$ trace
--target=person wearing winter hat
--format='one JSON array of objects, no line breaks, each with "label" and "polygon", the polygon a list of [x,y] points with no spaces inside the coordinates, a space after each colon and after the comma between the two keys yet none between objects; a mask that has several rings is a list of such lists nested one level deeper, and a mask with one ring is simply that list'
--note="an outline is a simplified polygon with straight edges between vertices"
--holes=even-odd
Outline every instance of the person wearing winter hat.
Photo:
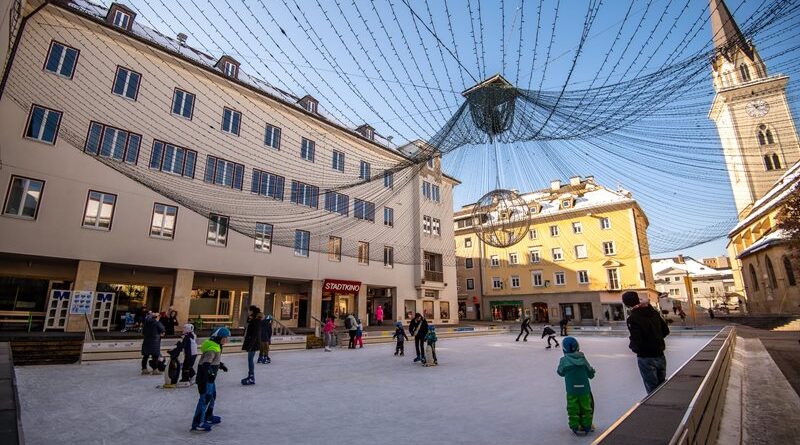
[{"label": "person wearing winter hat", "polygon": [[642,302],[635,291],[626,291],[622,297],[622,301],[631,311],[627,319],[627,325],[630,335],[629,347],[637,356],[638,367],[647,393],[651,393],[666,380],[666,359],[664,355],[665,345],[664,338],[669,335],[670,331],[668,326],[657,310],[650,305],[648,300]]},{"label": "person wearing winter hat", "polygon": [[404,356],[404,341],[409,339],[406,334],[401,321],[397,321],[395,325],[396,329],[393,336],[396,340],[395,356]]},{"label": "person wearing winter hat", "polygon": [[247,352],[248,366],[248,376],[241,380],[242,385],[251,385],[255,384],[254,368],[255,362],[255,357],[256,353],[260,352],[261,346],[261,336],[260,332],[263,316],[259,307],[252,305],[248,308],[250,313],[248,317],[242,346],[242,350]]},{"label": "person wearing winter hat", "polygon": [[260,332],[261,340],[261,347],[258,360],[258,364],[268,364],[272,362],[269,356],[269,351],[273,330],[273,320],[271,315],[266,315],[261,323],[261,328]]},{"label": "person wearing winter hat", "polygon": [[543,328],[542,337],[540,338],[545,338],[547,335],[547,344],[546,349],[551,349],[551,342],[554,341],[557,348],[560,346],[556,338],[555,332],[549,324]]},{"label": "person wearing winter hat", "polygon": [[191,379],[195,376],[194,365],[198,352],[198,346],[196,341],[197,337],[194,331],[194,326],[188,323],[183,326],[183,337],[181,341],[181,345],[184,355],[184,359],[181,372],[181,382],[191,382]]},{"label": "person wearing winter hat", "polygon": [[569,336],[562,339],[562,347],[564,355],[560,360],[557,370],[557,374],[565,378],[567,404],[568,422],[569,427],[576,435],[581,433],[587,434],[595,429],[592,424],[593,417],[594,401],[589,381],[595,376],[595,371],[580,350],[578,342],[574,337]]},{"label": "person wearing winter hat", "polygon": [[199,399],[197,403],[191,430],[211,431],[213,425],[222,422],[221,416],[215,416],[213,412],[215,407],[216,393],[215,381],[219,370],[227,372],[227,367],[221,362],[222,346],[228,342],[230,335],[230,330],[225,327],[220,327],[213,332],[210,338],[203,342],[200,348],[202,353],[198,367],[197,383],[199,395]]},{"label": "person wearing winter hat", "polygon": [[[435,326],[431,324],[432,325],[428,325],[428,331],[425,336],[425,342],[427,345],[427,351],[426,355],[423,355],[422,361],[423,365],[429,366],[433,366],[438,365],[438,362],[436,352],[436,343],[438,339],[435,330]],[[430,363],[431,358],[434,362]]]}]

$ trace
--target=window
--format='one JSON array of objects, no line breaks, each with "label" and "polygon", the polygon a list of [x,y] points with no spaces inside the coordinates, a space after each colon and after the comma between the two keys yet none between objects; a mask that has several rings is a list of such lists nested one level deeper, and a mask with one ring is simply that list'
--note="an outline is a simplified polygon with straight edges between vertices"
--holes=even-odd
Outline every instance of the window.
[{"label": "window", "polygon": [[237,77],[238,68],[237,65],[228,61],[224,61],[224,72],[226,76],[234,78],[238,78]]},{"label": "window", "polygon": [[51,144],[55,143],[59,129],[62,113],[58,111],[42,107],[37,105],[33,105],[27,122],[25,133],[26,138]]},{"label": "window", "polygon": [[391,268],[393,268],[394,262],[394,251],[393,247],[389,246],[384,246],[384,267]]},{"label": "window", "polygon": [[229,133],[238,136],[240,135],[241,112],[225,107],[223,108],[222,123],[221,128],[223,132]]},{"label": "window", "polygon": [[359,241],[358,244],[358,263],[362,265],[369,265],[369,242]]},{"label": "window", "polygon": [[141,135],[132,133],[96,122],[91,121],[84,149],[87,153],[117,160],[132,164],[137,164],[141,141]]},{"label": "window", "polygon": [[375,204],[371,202],[366,201],[359,199],[354,199],[354,217],[358,219],[366,220],[374,222],[375,212]]},{"label": "window", "polygon": [[608,242],[603,242],[603,248],[604,254],[608,256],[617,254],[616,253],[615,245],[614,241],[606,241]]},{"label": "window", "polygon": [[256,169],[253,169],[253,174],[251,188],[251,192],[257,194],[279,200],[284,200],[284,177]]},{"label": "window", "polygon": [[535,249],[529,251],[529,256],[531,264],[532,263],[539,263],[540,261],[540,251]]},{"label": "window", "polygon": [[371,177],[371,166],[369,163],[362,160],[360,163],[359,178],[363,180],[369,181]]},{"label": "window", "polygon": [[465,258],[465,268],[468,269],[472,269],[473,267],[473,259],[471,258]]},{"label": "window", "polygon": [[112,22],[114,26],[124,29],[129,29],[129,24],[131,19],[130,15],[120,10],[116,10]]},{"label": "window", "polygon": [[572,225],[573,233],[576,234],[581,234],[582,232],[582,223],[580,222],[573,222]]},{"label": "window", "polygon": [[328,260],[337,262],[341,261],[342,245],[342,238],[334,236],[330,236],[328,243]]},{"label": "window", "polygon": [[110,231],[115,207],[116,195],[112,194],[95,191],[90,190],[88,196],[84,214],[83,225],[85,227],[101,230]]},{"label": "window", "polygon": [[294,249],[294,256],[307,257],[309,256],[310,232],[302,230],[295,230]]},{"label": "window", "polygon": [[474,288],[474,279],[470,278],[468,279],[466,279],[466,289],[469,290],[473,290]]},{"label": "window", "polygon": [[[693,293],[696,294],[700,293],[699,292],[699,288],[695,287],[693,289]],[[677,295],[679,294],[679,290],[675,289],[671,289],[676,291],[675,294]]]},{"label": "window", "polygon": [[280,150],[281,134],[281,128],[277,127],[270,124],[266,124],[265,129],[265,135],[264,142],[266,146],[276,149]]},{"label": "window", "polygon": [[433,169],[434,167],[434,159],[435,158],[431,157],[427,159],[426,163],[429,168]]},{"label": "window", "polygon": [[618,270],[617,268],[611,268],[607,270],[608,283],[609,289],[616,290],[620,289],[620,286]]},{"label": "window", "polygon": [[768,277],[770,286],[773,290],[778,288],[777,281],[774,269],[771,261],[769,257],[766,257],[766,268],[768,273]]},{"label": "window", "polygon": [[211,213],[209,219],[207,237],[207,245],[225,247],[227,244],[227,239],[229,224],[229,217]]},{"label": "window", "polygon": [[6,198],[4,209],[4,214],[28,219],[36,219],[43,190],[44,185],[44,181],[28,178],[16,176],[12,176]]},{"label": "window", "polygon": [[770,145],[775,143],[773,134],[769,128],[766,125],[762,124],[758,128],[757,138],[758,138],[759,145]]},{"label": "window", "polygon": [[491,255],[490,258],[490,266],[493,267],[498,267],[500,266],[500,262],[499,257],[498,255]]},{"label": "window", "polygon": [[579,270],[578,272],[577,270],[577,275],[578,283],[581,284],[589,284],[589,278],[588,271],[586,270]]},{"label": "window", "polygon": [[[680,290],[678,289],[676,289],[672,288],[674,289],[669,289],[669,292],[671,296],[680,296]],[[697,293],[698,293],[698,288],[694,288],[694,292]]]},{"label": "window", "polygon": [[319,191],[318,187],[310,185],[297,181],[292,181],[291,186],[290,202],[313,208],[318,208],[318,195]]},{"label": "window", "polygon": [[244,165],[222,159],[209,155],[207,161],[204,181],[208,183],[232,188],[242,190],[243,186]]},{"label": "window", "polygon": [[530,240],[534,240],[538,239],[538,233],[536,229],[530,229],[528,235]]},{"label": "window", "polygon": [[581,245],[576,245],[574,246],[576,258],[580,259],[584,259],[588,257],[586,246],[583,244],[579,244]]},{"label": "window", "polygon": [[174,239],[174,234],[178,209],[177,207],[165,204],[155,203],[151,223],[150,236],[157,238],[170,239]]},{"label": "window", "polygon": [[794,269],[788,257],[784,256],[782,260],[784,267],[786,279],[788,286],[796,286],[796,279],[794,273]]},{"label": "window", "polygon": [[750,264],[749,267],[749,271],[752,284],[755,291],[759,291],[759,287],[757,275],[754,268],[752,264]]},{"label": "window", "polygon": [[430,200],[432,196],[431,187],[431,183],[427,182],[428,181],[423,181],[422,187],[422,191],[423,195],[426,199]]},{"label": "window", "polygon": [[431,218],[430,216],[423,216],[423,233],[426,234],[430,235],[431,233],[431,227],[432,223]]},{"label": "window", "polygon": [[678,282],[679,281],[681,280],[681,277],[674,277],[674,281]]},{"label": "window", "polygon": [[113,84],[112,93],[119,96],[136,101],[138,96],[139,87],[141,78],[141,74],[124,67],[118,66]]},{"label": "window", "polygon": [[441,237],[441,223],[439,219],[433,218],[432,221],[432,232],[433,236]]},{"label": "window", "polygon": [[580,315],[583,320],[589,320],[593,319],[593,311],[592,304],[590,303],[578,303]]},{"label": "window", "polygon": [[553,225],[549,227],[551,237],[556,237],[560,235],[560,232],[558,226],[554,225]]},{"label": "window", "polygon": [[780,159],[776,153],[768,154],[763,156],[766,171],[768,171],[781,169],[782,168]]},{"label": "window", "polygon": [[188,119],[192,119],[195,99],[195,95],[176,88],[174,92],[172,107],[172,113],[175,115],[181,116]]},{"label": "window", "polygon": [[254,247],[256,251],[270,253],[272,245],[273,226],[272,224],[257,222],[255,226],[255,236]]},{"label": "window", "polygon": [[611,228],[611,223],[609,218],[607,217],[603,217],[601,218],[600,219],[600,226],[602,230],[607,230]]},{"label": "window", "polygon": [[572,202],[570,199],[566,199],[561,201],[561,208],[563,209],[567,209],[571,207]]},{"label": "window", "polygon": [[388,207],[384,207],[384,225],[388,227],[394,227],[394,214],[393,209]]},{"label": "window", "polygon": [[325,210],[332,212],[338,213],[345,216],[349,215],[349,199],[348,195],[330,191],[325,193]]},{"label": "window", "polygon": [[44,68],[47,71],[69,79],[73,77],[79,54],[79,50],[52,40],[45,63]]},{"label": "window", "polygon": [[709,292],[712,294],[716,293],[715,292],[715,287],[711,286],[709,289]]},{"label": "window", "polygon": [[301,143],[301,158],[308,161],[314,162],[315,154],[315,142],[306,138],[302,138]]},{"label": "window", "polygon": [[472,241],[471,237],[468,237],[464,239],[464,246],[465,248],[469,248],[472,247]]},{"label": "window", "polygon": [[532,278],[533,286],[538,287],[542,287],[543,285],[543,279],[542,272],[540,271],[533,271],[532,274]]},{"label": "window", "polygon": [[515,265],[519,264],[518,254],[515,252],[511,252],[513,253],[509,253],[509,264]]},{"label": "window", "polygon": [[497,277],[493,277],[492,280],[492,288],[495,289],[502,289],[503,286],[501,285],[503,284],[501,278]]},{"label": "window", "polygon": [[554,275],[554,279],[555,285],[564,285],[566,284],[565,277],[565,273],[560,271],[561,272],[555,272]]},{"label": "window", "polygon": [[386,188],[393,189],[394,181],[393,172],[389,170],[384,170],[384,187]]},{"label": "window", "polygon": [[306,99],[304,106],[304,107],[308,112],[315,113],[317,112],[318,104],[315,100],[308,98],[310,99]]},{"label": "window", "polygon": [[562,261],[563,259],[563,253],[562,248],[558,247],[559,248],[552,248],[552,255],[553,261]]},{"label": "window", "polygon": [[440,187],[437,185],[432,185],[432,194],[431,199],[435,202],[439,203],[441,198],[440,195]]},{"label": "window", "polygon": [[741,78],[743,82],[747,82],[751,80],[751,76],[750,75],[748,66],[746,64],[742,64],[741,66],[740,64],[740,70]]},{"label": "window", "polygon": [[183,148],[164,142],[158,140],[154,140],[150,163],[150,168],[190,178],[194,178],[195,167],[197,155],[195,151]]},{"label": "window", "polygon": [[344,172],[345,160],[345,154],[342,152],[334,150],[332,157],[332,168],[341,172]]},{"label": "window", "polygon": [[520,286],[520,280],[519,276],[511,276],[510,280],[512,289],[513,288],[519,288]]}]

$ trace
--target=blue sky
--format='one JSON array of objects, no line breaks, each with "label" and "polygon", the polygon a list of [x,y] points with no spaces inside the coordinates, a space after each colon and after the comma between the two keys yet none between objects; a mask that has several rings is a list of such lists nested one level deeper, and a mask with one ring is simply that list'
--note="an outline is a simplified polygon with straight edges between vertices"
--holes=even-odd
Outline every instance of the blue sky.
[{"label": "blue sky", "polygon": [[[602,1],[587,41],[576,60],[576,51],[590,2],[586,0],[446,1],[407,0],[421,20],[415,20],[404,0],[240,0],[175,2],[164,0],[131,0],[125,3],[140,12],[138,19],[168,35],[189,34],[189,44],[215,55],[230,54],[243,63],[243,69],[299,96],[309,93],[318,98],[322,107],[354,126],[368,121],[380,134],[393,136],[395,142],[432,136],[462,103],[460,92],[485,76],[501,73],[520,88],[559,91],[564,85],[574,61],[578,60],[565,89],[572,90],[630,79],[657,71],[674,49],[688,42],[675,61],[711,47],[711,34],[705,0]],[[651,244],[656,256],[665,256],[676,248],[697,258],[725,253],[725,238],[691,248],[684,247],[708,233],[724,234],[737,218],[723,165],[698,175],[666,160],[644,156],[641,138],[628,157],[624,141],[611,149],[604,140],[559,141],[513,144],[497,147],[503,187],[524,191],[547,187],[551,179],[593,174],[602,185],[630,190],[649,216]],[[717,132],[706,116],[713,94],[709,68],[701,82],[691,89],[686,109],[675,121],[646,122],[647,142],[681,160],[721,161]],[[455,207],[474,201],[494,187],[496,172],[489,147],[466,147],[445,157],[446,171],[463,180],[454,197]],[[762,56],[791,76],[795,54],[779,54],[786,47],[774,36],[761,48]],[[763,2],[752,0],[729,0],[728,5],[743,29]],[[695,141],[678,150],[657,126],[691,127]],[[790,100],[797,116],[796,88],[790,87]],[[592,84],[599,71],[601,80]]]}]

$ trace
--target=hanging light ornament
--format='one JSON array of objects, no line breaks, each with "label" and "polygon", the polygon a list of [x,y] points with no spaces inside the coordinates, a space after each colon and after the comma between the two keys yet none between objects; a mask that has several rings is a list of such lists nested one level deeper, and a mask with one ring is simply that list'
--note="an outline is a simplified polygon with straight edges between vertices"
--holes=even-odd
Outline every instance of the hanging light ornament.
[{"label": "hanging light ornament", "polygon": [[531,219],[530,206],[516,191],[499,189],[488,192],[476,202],[472,210],[473,226],[476,234],[481,241],[493,247],[505,248],[516,244],[524,238],[530,229]]}]

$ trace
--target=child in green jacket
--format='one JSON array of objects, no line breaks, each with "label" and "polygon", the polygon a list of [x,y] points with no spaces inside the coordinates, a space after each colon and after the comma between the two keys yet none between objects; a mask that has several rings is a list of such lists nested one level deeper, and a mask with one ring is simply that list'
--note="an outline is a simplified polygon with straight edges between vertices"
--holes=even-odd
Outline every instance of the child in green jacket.
[{"label": "child in green jacket", "polygon": [[595,371],[588,362],[583,353],[579,351],[579,345],[575,337],[565,337],[562,342],[564,355],[561,359],[557,371],[558,375],[565,377],[568,419],[569,428],[577,435],[581,430],[585,435],[594,430],[592,423],[594,403],[589,382],[595,375]]}]

